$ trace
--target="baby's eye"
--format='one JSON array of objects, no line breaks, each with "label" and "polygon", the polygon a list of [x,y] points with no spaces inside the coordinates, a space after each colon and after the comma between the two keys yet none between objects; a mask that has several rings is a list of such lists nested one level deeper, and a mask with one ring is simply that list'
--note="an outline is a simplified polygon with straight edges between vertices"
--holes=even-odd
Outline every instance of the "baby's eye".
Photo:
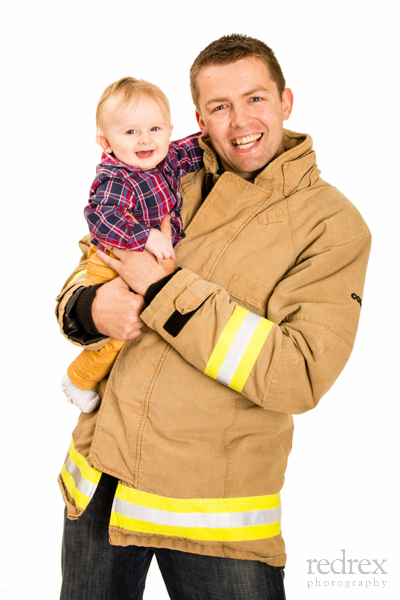
[{"label": "baby's eye", "polygon": [[134,134],[135,132],[136,134],[136,130],[132,129],[130,131],[129,129],[126,133],[130,135]]},{"label": "baby's eye", "polygon": [[151,130],[152,131],[159,131],[160,129],[160,127],[154,126],[156,127],[152,127]]}]

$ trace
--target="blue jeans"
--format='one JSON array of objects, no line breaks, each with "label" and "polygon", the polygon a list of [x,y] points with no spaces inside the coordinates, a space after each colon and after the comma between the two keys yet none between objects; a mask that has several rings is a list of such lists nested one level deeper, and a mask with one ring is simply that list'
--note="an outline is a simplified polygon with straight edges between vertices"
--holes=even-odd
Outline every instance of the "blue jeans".
[{"label": "blue jeans", "polygon": [[173,550],[133,546],[123,547],[109,545],[108,530],[111,507],[117,482],[115,478],[103,474],[100,483],[93,499],[80,519],[72,521],[65,518],[62,552],[62,568],[63,580],[60,600],[142,600],[146,577],[153,555],[155,555],[169,595],[172,600],[285,600],[283,580],[283,569],[272,567],[262,562],[198,555]]}]

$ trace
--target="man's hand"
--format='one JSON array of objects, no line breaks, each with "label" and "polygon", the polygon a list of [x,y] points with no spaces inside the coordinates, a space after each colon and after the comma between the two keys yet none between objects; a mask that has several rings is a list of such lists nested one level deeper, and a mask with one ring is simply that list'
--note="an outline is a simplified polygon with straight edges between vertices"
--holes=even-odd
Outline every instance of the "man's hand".
[{"label": "man's hand", "polygon": [[92,315],[94,323],[99,332],[115,339],[125,341],[134,339],[140,335],[141,329],[144,325],[140,318],[140,314],[145,307],[143,297],[130,291],[129,287],[119,276],[111,281],[101,286],[97,289],[95,298],[92,305]]},{"label": "man's hand", "polygon": [[156,257],[158,264],[164,259],[171,258],[175,260],[175,255],[173,249],[172,242],[170,236],[169,238],[157,229],[151,229],[145,248]]},{"label": "man's hand", "polygon": [[[128,285],[133,290],[138,294],[144,296],[150,285],[173,273],[176,269],[175,262],[172,258],[163,260],[159,264],[154,255],[146,250],[141,252],[113,249],[116,259],[98,250],[97,255],[105,264],[115,270]],[[161,232],[171,240],[170,218],[168,214],[161,222]]]}]

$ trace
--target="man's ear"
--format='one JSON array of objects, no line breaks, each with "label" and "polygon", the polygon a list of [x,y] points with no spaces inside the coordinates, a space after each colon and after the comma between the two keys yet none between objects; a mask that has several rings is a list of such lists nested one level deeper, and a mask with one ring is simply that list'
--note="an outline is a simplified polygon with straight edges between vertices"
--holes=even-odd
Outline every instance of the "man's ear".
[{"label": "man's ear", "polygon": [[288,119],[290,117],[293,107],[294,98],[292,90],[289,88],[284,89],[284,90],[282,94],[283,114],[283,119],[284,121]]},{"label": "man's ear", "polygon": [[108,141],[103,135],[99,134],[96,137],[96,141],[99,146],[101,147],[104,152],[108,153],[112,153],[112,149]]},{"label": "man's ear", "polygon": [[201,115],[197,109],[196,108],[195,113],[196,119],[200,129],[202,133],[203,134],[201,135],[208,136],[208,131],[205,123]]}]

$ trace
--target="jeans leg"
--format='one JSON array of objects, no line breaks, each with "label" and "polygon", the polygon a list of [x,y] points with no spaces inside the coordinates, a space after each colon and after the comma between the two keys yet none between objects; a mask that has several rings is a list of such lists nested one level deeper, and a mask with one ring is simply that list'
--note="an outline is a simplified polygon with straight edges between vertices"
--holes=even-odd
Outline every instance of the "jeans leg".
[{"label": "jeans leg", "polygon": [[65,517],[62,547],[62,569],[63,579],[60,600],[141,600],[147,574],[153,554],[153,549],[131,546],[127,547],[113,546],[109,543],[109,535],[108,531],[111,509],[117,482],[115,478],[103,474],[94,496],[87,509],[78,520],[72,521]]},{"label": "jeans leg", "polygon": [[283,569],[272,567],[262,562],[199,555],[164,549],[156,549],[155,554],[171,600],[285,600],[285,594],[283,581],[284,577]]}]

